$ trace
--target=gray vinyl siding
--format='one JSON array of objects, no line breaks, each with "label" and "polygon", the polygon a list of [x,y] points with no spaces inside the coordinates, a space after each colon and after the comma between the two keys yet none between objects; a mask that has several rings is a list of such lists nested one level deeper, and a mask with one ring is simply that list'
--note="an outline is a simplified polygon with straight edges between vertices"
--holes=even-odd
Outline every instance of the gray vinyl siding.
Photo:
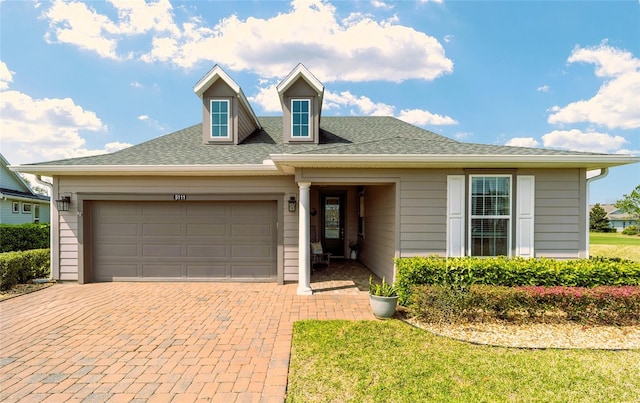
[{"label": "gray vinyl siding", "polygon": [[415,256],[444,255],[446,248],[446,216],[447,174],[455,174],[450,171],[438,170],[419,170],[406,172],[402,177],[400,188],[400,257]]},{"label": "gray vinyl siding", "polygon": [[252,119],[250,112],[242,105],[242,103],[236,100],[236,102],[238,109],[237,128],[238,126],[238,143],[241,143],[243,141],[251,134],[255,131],[255,124]]},{"label": "gray vinyl siding", "polygon": [[561,258],[586,257],[586,195],[585,174],[584,170],[578,169],[554,170],[547,169],[545,170],[521,170],[518,174],[530,174],[535,175],[535,253],[536,257],[557,257]]},{"label": "gray vinyl siding", "polygon": [[380,186],[366,186],[365,191],[365,237],[361,240],[362,250],[359,255],[359,259],[374,273],[380,277],[385,277],[388,282],[394,281],[394,263],[396,239],[396,213],[396,193],[394,184]]},{"label": "gray vinyl siding", "polygon": [[154,178],[142,177],[69,177],[55,177],[57,184],[55,191],[56,195],[63,193],[72,193],[70,211],[59,213],[57,225],[52,225],[52,232],[59,242],[54,241],[54,245],[59,245],[57,250],[52,254],[54,270],[54,278],[61,280],[82,281],[78,268],[83,258],[83,247],[80,243],[82,227],[79,223],[78,194],[86,194],[91,198],[100,195],[127,194],[132,197],[148,195],[155,197],[159,195],[166,197],[167,202],[174,194],[201,195],[216,197],[235,197],[230,195],[238,195],[238,199],[257,194],[281,194],[284,226],[283,252],[284,260],[284,281],[296,281],[298,275],[297,238],[298,214],[288,212],[285,200],[291,195],[297,195],[298,189],[291,177],[229,177],[221,178],[199,177],[186,178],[177,177],[173,178],[165,177]]}]

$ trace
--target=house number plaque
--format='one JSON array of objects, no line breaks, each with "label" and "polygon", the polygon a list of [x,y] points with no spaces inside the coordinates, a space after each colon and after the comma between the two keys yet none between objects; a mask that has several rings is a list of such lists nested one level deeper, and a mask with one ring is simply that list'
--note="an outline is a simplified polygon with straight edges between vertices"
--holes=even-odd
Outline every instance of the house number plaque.
[{"label": "house number plaque", "polygon": [[187,200],[187,195],[185,194],[175,194],[173,195],[174,201],[183,201]]}]

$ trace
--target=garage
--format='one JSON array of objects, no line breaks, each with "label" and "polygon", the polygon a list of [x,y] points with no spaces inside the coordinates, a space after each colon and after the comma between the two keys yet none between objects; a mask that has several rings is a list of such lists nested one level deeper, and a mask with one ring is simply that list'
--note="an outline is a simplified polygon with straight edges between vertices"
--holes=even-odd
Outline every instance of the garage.
[{"label": "garage", "polygon": [[90,241],[91,245],[91,281],[97,282],[114,281],[205,281],[277,281],[277,210],[275,201],[218,201],[196,202],[112,201],[93,201],[91,205]]}]

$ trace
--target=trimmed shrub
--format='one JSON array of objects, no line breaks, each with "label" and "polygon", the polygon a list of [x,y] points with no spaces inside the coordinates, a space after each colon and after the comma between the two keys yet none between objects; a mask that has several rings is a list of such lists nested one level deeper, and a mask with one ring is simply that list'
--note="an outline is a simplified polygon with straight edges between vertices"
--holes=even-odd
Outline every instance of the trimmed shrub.
[{"label": "trimmed shrub", "polygon": [[39,249],[16,252],[9,252],[0,254],[0,290],[6,290],[17,284],[25,283],[33,279],[47,277],[50,273],[50,249]]},{"label": "trimmed shrub", "polygon": [[627,235],[640,235],[640,231],[639,231],[637,226],[628,226],[630,227],[626,227],[622,232],[622,234]]},{"label": "trimmed shrub", "polygon": [[0,253],[15,251],[22,251],[27,250],[49,248],[50,232],[50,224],[24,224],[18,225],[0,224]]},{"label": "trimmed shrub", "polygon": [[423,285],[414,287],[411,298],[407,307],[411,314],[428,323],[449,323],[499,321],[505,321],[519,323],[555,323],[569,321],[585,324],[602,325],[638,325],[640,321],[640,287],[629,286],[617,287],[604,286],[591,288],[577,287],[513,287],[480,285],[470,287],[467,291],[457,290],[441,285]]},{"label": "trimmed shrub", "polygon": [[395,285],[398,291],[400,304],[405,306],[411,295],[411,288],[416,285],[441,285],[461,290],[477,284],[504,286],[555,286],[592,287],[604,285],[616,286],[627,285],[640,285],[640,262],[599,257],[591,259],[558,260],[546,258],[529,259],[500,257],[490,258],[468,257],[457,258],[425,257],[413,257],[395,259],[397,271]]}]

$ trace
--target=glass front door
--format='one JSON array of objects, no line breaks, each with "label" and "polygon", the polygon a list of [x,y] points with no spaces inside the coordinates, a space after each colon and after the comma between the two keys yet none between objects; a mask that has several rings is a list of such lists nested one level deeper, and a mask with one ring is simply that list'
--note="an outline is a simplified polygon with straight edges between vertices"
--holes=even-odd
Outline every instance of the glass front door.
[{"label": "glass front door", "polygon": [[323,216],[322,217],[323,222],[322,229],[322,239],[323,247],[326,252],[330,252],[333,256],[340,257],[344,257],[344,194],[337,193],[335,194],[325,194],[321,195]]}]

